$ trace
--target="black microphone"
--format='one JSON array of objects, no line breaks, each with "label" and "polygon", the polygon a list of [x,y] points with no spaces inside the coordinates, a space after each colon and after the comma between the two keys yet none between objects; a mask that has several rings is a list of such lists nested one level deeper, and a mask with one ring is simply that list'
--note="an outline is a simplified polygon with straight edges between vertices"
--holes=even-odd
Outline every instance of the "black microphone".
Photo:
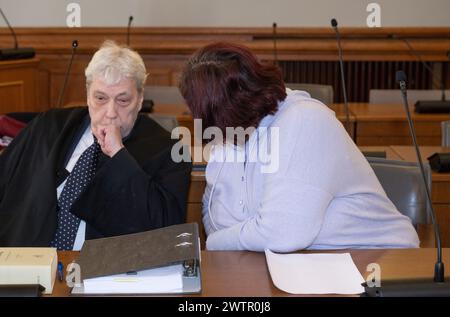
[{"label": "black microphone", "polygon": [[65,74],[63,86],[60,92],[60,93],[57,104],[57,108],[61,108],[62,107],[63,99],[67,84],[69,78],[70,72],[76,49],[78,46],[78,42],[77,40],[73,40],[72,45],[72,51],[71,56],[68,67]]},{"label": "black microphone", "polygon": [[[394,34],[393,33],[392,38],[401,40],[405,43],[409,50],[418,60],[424,67],[428,71],[432,78],[433,86],[438,86],[441,91],[441,100],[430,100],[426,101],[418,100],[415,105],[415,112],[422,113],[450,113],[450,101],[446,101],[444,80],[443,77],[440,84],[435,80],[434,73],[433,69],[423,60],[421,56],[412,46],[408,39],[403,37],[399,37]],[[449,53],[447,51],[447,56]]]},{"label": "black microphone", "polygon": [[437,247],[437,260],[435,264],[434,275],[433,281],[429,280],[404,280],[388,281],[382,282],[380,287],[369,287],[366,283],[362,284],[365,286],[365,296],[384,297],[411,296],[427,297],[450,296],[450,283],[445,282],[445,275],[444,264],[442,261],[442,254],[441,237],[439,227],[433,207],[430,192],[427,183],[426,177],[413,123],[410,112],[407,99],[406,76],[403,71],[396,71],[396,81],[399,83],[403,102],[408,120],[410,133],[412,138],[418,163],[421,173],[426,192],[427,199],[430,209],[430,214],[434,230]]},{"label": "black microphone", "polygon": [[133,20],[133,16],[129,16],[128,24],[127,29],[127,46],[130,46],[130,33],[131,25]]},{"label": "black microphone", "polygon": [[336,38],[338,47],[338,53],[340,68],[341,79],[342,85],[342,90],[343,94],[345,111],[346,117],[346,121],[345,123],[347,132],[350,134],[350,125],[349,112],[347,96],[345,79],[343,61],[341,44],[340,37],[340,33],[339,33],[337,20],[334,17],[331,21],[331,25],[334,30],[336,34]]},{"label": "black microphone", "polygon": [[274,65],[278,65],[277,48],[277,24],[275,21],[272,26],[273,44]]},{"label": "black microphone", "polygon": [[15,33],[8,20],[3,12],[0,7],[0,14],[1,14],[9,29],[13,37],[14,41],[14,48],[6,49],[0,49],[0,60],[9,60],[22,59],[33,58],[35,55],[35,50],[32,48],[19,48],[17,37]]}]

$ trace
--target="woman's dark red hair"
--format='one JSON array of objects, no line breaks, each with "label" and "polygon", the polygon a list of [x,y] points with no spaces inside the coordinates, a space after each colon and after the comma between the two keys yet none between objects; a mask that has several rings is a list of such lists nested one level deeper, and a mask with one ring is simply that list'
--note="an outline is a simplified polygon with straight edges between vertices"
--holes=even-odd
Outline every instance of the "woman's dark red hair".
[{"label": "woman's dark red hair", "polygon": [[202,119],[203,129],[213,126],[218,127],[225,135],[226,127],[241,127],[245,129],[249,127],[257,127],[262,118],[277,111],[278,101],[283,101],[286,97],[285,87],[280,70],[277,66],[261,64],[253,53],[247,48],[239,45],[228,43],[215,43],[203,47],[191,57],[183,71],[179,87],[191,111],[194,118]]}]

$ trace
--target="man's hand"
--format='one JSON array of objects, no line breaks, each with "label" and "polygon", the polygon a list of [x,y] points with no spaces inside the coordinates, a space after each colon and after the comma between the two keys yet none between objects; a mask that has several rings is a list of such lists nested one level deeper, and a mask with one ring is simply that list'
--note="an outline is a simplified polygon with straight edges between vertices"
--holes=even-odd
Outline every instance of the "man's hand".
[{"label": "man's hand", "polygon": [[117,152],[121,150],[124,146],[122,142],[122,137],[121,133],[120,128],[114,125],[109,125],[99,129],[99,134],[97,137],[100,146],[103,153],[108,156],[113,157]]}]

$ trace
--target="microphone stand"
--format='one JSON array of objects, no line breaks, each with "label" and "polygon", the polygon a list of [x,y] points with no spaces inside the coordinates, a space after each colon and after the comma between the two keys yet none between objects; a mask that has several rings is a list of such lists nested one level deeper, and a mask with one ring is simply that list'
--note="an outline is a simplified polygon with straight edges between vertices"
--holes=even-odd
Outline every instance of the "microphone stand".
[{"label": "microphone stand", "polygon": [[425,187],[427,199],[430,209],[431,219],[433,224],[437,246],[437,260],[435,264],[434,275],[434,279],[399,280],[393,281],[386,281],[381,283],[380,287],[369,287],[366,282],[362,285],[366,288],[363,296],[372,297],[401,297],[405,296],[414,297],[446,297],[450,296],[450,283],[445,281],[445,275],[444,264],[442,260],[442,252],[441,237],[438,222],[432,204],[430,191],[428,187],[420,151],[417,141],[413,122],[408,105],[406,86],[406,74],[402,71],[396,72],[396,79],[400,86],[403,104],[406,112],[410,131],[414,146],[416,155]]},{"label": "microphone stand", "polygon": [[127,46],[130,46],[130,37],[131,25],[133,20],[133,16],[129,16],[129,19],[127,29]]},{"label": "microphone stand", "polygon": [[78,41],[76,40],[75,39],[72,43],[72,52],[68,67],[65,76],[63,86],[60,93],[57,104],[57,108],[62,108],[63,98],[65,92],[72,65],[76,49],[78,46]]},{"label": "microphone stand", "polygon": [[19,48],[18,43],[17,37],[6,16],[0,8],[0,14],[1,14],[9,29],[13,37],[14,41],[14,48],[6,49],[0,49],[0,60],[12,60],[32,58],[35,56],[35,50],[32,48]]},{"label": "microphone stand", "polygon": [[[342,91],[344,100],[344,104],[346,117],[346,121],[345,123],[347,132],[351,135],[350,126],[349,112],[347,96],[345,77],[344,72],[343,57],[341,44],[340,37],[340,33],[339,33],[337,20],[333,18],[331,21],[331,25],[333,28],[336,34],[336,38],[338,47],[338,55],[339,59],[340,71],[342,87]],[[352,138],[354,137],[353,135]]]},{"label": "microphone stand", "polygon": [[274,22],[272,26],[273,34],[273,47],[274,63],[277,67],[278,65],[277,47],[277,23]]}]

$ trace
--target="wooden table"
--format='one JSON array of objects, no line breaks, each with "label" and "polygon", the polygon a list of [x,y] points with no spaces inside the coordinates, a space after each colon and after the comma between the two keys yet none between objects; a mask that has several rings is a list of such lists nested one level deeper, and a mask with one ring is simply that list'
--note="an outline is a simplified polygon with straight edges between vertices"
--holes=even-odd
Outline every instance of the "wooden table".
[{"label": "wooden table", "polygon": [[[199,296],[208,297],[221,296],[225,297],[240,296],[250,297],[255,296],[261,297],[282,296],[294,296],[277,289],[272,282],[267,267],[264,254],[255,252],[241,251],[202,251],[202,261],[201,265],[202,279],[202,292]],[[365,279],[369,273],[365,271],[369,263],[378,263],[381,268],[381,281],[402,278],[432,278],[436,254],[436,249],[421,249],[401,249],[359,250],[321,251],[321,253],[335,252],[339,253],[350,252],[355,264]],[[52,296],[70,296],[69,289],[64,282],[56,281]],[[58,252],[59,260],[63,262],[64,268],[77,257],[79,252]],[[450,263],[450,249],[443,249],[443,259],[445,263]]]},{"label": "wooden table", "polygon": [[[361,146],[364,145],[408,145],[412,144],[407,118],[403,105],[399,104],[381,104],[359,103],[350,103],[349,108],[356,121],[356,143]],[[414,122],[415,128],[419,144],[424,145],[441,145],[441,122],[450,120],[450,114],[420,114],[414,113],[413,107],[410,107],[411,115]]]},{"label": "wooden table", "polygon": [[[432,171],[432,192],[431,192],[433,204],[441,230],[442,244],[444,246],[450,246],[450,173],[439,173]],[[402,160],[412,162],[417,162],[415,151],[412,146],[391,146],[391,148]],[[428,162],[427,158],[437,152],[450,152],[450,148],[445,148],[437,146],[421,146],[420,148],[422,159],[424,163]]]}]

